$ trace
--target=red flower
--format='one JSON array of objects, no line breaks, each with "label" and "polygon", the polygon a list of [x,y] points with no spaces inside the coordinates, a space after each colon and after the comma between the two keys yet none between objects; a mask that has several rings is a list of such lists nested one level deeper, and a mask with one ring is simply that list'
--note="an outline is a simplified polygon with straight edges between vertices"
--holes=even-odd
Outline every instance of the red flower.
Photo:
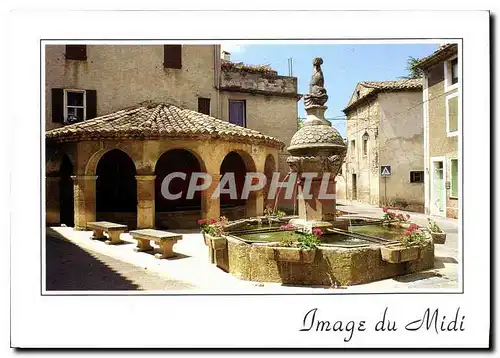
[{"label": "red flower", "polygon": [[216,223],[217,221],[217,220],[212,218],[212,219],[209,220],[209,222],[211,225]]},{"label": "red flower", "polygon": [[205,219],[200,219],[197,221],[198,225],[202,225],[206,224],[207,220]]},{"label": "red flower", "polygon": [[406,214],[406,218],[409,219],[410,219],[410,215],[408,214]]},{"label": "red flower", "polygon": [[388,210],[388,208],[387,207],[383,207],[382,209],[385,214]]},{"label": "red flower", "polygon": [[392,209],[397,210],[399,209],[399,208],[397,206]]},{"label": "red flower", "polygon": [[280,230],[290,230],[295,229],[295,226],[291,224],[288,224],[280,226]]},{"label": "red flower", "polygon": [[312,232],[315,236],[320,237],[321,237],[323,233],[321,229],[317,228],[316,228],[312,230]]}]

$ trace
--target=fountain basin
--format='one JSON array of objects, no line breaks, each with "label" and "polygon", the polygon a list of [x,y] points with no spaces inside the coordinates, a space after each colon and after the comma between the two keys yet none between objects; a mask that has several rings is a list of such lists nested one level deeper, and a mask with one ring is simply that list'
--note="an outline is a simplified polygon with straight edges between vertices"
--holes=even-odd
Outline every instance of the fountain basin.
[{"label": "fountain basin", "polygon": [[315,251],[300,253],[300,248],[278,247],[279,236],[290,233],[277,230],[273,228],[247,230],[234,230],[217,239],[217,248],[212,252],[213,261],[218,267],[240,279],[261,282],[278,282],[287,284],[329,286],[362,284],[432,268],[434,264],[434,247],[431,239],[426,240],[420,247],[418,257],[404,262],[393,263],[385,261],[382,256],[382,248],[393,246],[399,242],[336,229],[329,230],[322,237],[322,242],[316,249],[304,251]]}]

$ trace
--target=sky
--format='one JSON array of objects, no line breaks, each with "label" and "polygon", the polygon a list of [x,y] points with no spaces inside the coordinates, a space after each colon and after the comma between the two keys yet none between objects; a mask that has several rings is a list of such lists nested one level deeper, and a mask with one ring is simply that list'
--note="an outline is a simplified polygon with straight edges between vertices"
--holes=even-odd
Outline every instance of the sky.
[{"label": "sky", "polygon": [[[270,44],[256,45],[254,44],[223,44],[222,49],[231,53],[231,62],[243,62],[250,65],[267,64],[281,75],[288,76],[288,59],[293,58],[293,76],[298,77],[298,90],[300,94],[307,94],[312,71],[312,61],[314,57],[323,57],[322,69],[329,98],[326,104],[328,108],[325,115],[328,118],[345,116],[342,110],[347,104],[357,83],[363,81],[378,81],[393,80],[407,75],[406,64],[409,56],[420,58],[427,56],[434,52],[439,45],[426,43],[422,44],[415,43],[410,44]],[[333,119],[332,123],[339,131],[341,135],[345,138],[345,120]],[[302,98],[298,104],[299,117],[306,117]]]}]

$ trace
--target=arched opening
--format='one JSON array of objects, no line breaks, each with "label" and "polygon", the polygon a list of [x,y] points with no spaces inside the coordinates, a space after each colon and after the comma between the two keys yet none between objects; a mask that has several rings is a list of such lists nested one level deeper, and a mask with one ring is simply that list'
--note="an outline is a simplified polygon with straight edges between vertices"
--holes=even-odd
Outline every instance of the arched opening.
[{"label": "arched opening", "polygon": [[[203,171],[200,162],[196,156],[188,150],[182,149],[173,149],[162,154],[158,160],[155,167],[155,205],[156,227],[169,229],[180,228],[196,227],[201,214],[201,191],[196,191],[192,199],[187,197],[190,180],[193,173],[198,173]],[[162,184],[166,176],[175,172],[185,173],[186,178],[174,178],[169,181],[168,186],[168,191],[174,196],[181,192],[180,198],[166,198],[162,193]]]},{"label": "arched opening", "polygon": [[63,156],[59,172],[60,179],[59,180],[60,220],[60,223],[70,227],[74,227],[74,188],[73,181],[71,177],[74,173],[73,166],[68,156],[64,154]]},{"label": "arched opening", "polygon": [[276,165],[274,157],[270,154],[266,157],[264,169],[264,173],[266,177],[266,184],[264,188],[264,207],[270,206],[273,207],[274,205],[274,200],[270,199],[267,199],[268,197],[269,190],[274,172],[276,171]]},{"label": "arched opening", "polygon": [[[246,216],[247,206],[248,202],[253,200],[253,195],[251,192],[248,199],[241,198],[247,172],[255,171],[255,166],[251,157],[247,155],[233,151],[228,153],[221,164],[220,170],[221,180],[228,173],[233,173],[234,175],[236,191],[236,198],[231,198],[230,193],[222,193],[220,196],[220,200],[221,214],[231,220],[235,220]],[[229,183],[224,186],[225,189],[229,188]]]},{"label": "arched opening", "polygon": [[99,160],[96,171],[97,178],[96,185],[96,219],[128,225],[129,228],[135,228],[137,224],[137,188],[135,176],[136,172],[135,165],[129,156],[121,150],[115,149],[104,154]]}]

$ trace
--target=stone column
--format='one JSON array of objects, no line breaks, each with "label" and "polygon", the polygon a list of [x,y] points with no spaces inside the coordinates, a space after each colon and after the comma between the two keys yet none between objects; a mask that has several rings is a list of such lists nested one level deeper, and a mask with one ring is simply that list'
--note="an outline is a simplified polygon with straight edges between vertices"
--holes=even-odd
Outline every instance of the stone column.
[{"label": "stone column", "polygon": [[46,176],[46,190],[45,194],[46,200],[46,225],[60,225],[60,176]]},{"label": "stone column", "polygon": [[85,230],[87,227],[87,223],[96,220],[96,182],[97,176],[71,176],[74,183],[74,221],[76,230]]},{"label": "stone column", "polygon": [[137,229],[150,228],[155,228],[155,175],[137,175],[135,176],[137,183]]},{"label": "stone column", "polygon": [[247,217],[251,217],[262,216],[263,214],[265,198],[265,191],[266,190],[262,189],[251,193],[249,196],[246,207],[246,215]]},{"label": "stone column", "polygon": [[[309,221],[318,221],[329,220],[333,212],[334,216],[335,206],[335,199],[325,199],[320,196],[320,190],[322,181],[320,178],[312,180],[310,192],[305,194],[309,194],[310,199],[306,198],[303,200],[299,200],[299,218]],[[328,182],[326,193],[329,195],[335,193],[335,181],[331,178]],[[303,189],[303,185],[298,185],[298,194],[300,198],[304,197]]]},{"label": "stone column", "polygon": [[219,173],[209,173],[212,178],[212,182],[210,187],[202,192],[201,203],[201,214],[202,218],[211,219],[209,218],[217,219],[221,216],[220,209],[220,196],[213,200],[211,197],[220,182],[221,176]]}]

